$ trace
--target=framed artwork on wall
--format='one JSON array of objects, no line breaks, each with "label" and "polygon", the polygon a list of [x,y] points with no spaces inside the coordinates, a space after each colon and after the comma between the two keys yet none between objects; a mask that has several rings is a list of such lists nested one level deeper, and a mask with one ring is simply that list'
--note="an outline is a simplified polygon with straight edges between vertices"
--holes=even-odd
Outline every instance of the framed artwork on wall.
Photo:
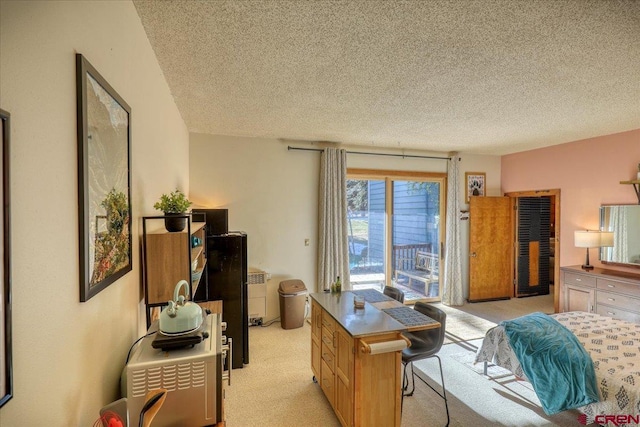
[{"label": "framed artwork on wall", "polygon": [[131,108],[81,54],[76,54],[78,169],[78,194],[80,261],[80,302],[86,301],[132,270],[131,229],[130,156],[131,127],[130,122]]},{"label": "framed artwork on wall", "polygon": [[485,196],[486,173],[482,172],[465,172],[465,181],[466,185],[465,190],[465,197],[466,203],[469,203],[470,197],[473,196]]},{"label": "framed artwork on wall", "polygon": [[10,227],[10,170],[9,166],[10,132],[10,114],[0,108],[0,129],[2,153],[1,158],[2,198],[3,207],[0,211],[1,219],[2,247],[2,262],[0,263],[2,283],[0,298],[0,408],[13,396],[13,388],[12,356],[11,299],[11,250]]}]

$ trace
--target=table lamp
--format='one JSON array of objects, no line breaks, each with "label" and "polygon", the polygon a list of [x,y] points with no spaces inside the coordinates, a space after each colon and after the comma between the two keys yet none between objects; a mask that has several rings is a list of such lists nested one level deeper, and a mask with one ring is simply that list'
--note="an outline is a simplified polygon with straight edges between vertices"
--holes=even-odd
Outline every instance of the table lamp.
[{"label": "table lamp", "polygon": [[574,243],[576,247],[586,248],[586,262],[581,267],[586,270],[590,270],[594,268],[590,263],[589,258],[589,248],[609,246],[613,246],[613,233],[609,232],[594,230],[577,230],[574,234]]}]

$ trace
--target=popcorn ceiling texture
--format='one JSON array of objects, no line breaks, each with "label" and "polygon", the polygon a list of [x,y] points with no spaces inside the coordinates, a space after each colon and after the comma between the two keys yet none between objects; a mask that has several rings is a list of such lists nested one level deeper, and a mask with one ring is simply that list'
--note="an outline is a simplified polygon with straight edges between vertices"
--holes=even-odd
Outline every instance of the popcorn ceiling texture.
[{"label": "popcorn ceiling texture", "polygon": [[640,1],[546,1],[192,1],[133,1],[180,111],[191,132],[311,141],[330,141],[348,145],[443,152],[456,151],[481,154],[503,154],[640,128]]}]

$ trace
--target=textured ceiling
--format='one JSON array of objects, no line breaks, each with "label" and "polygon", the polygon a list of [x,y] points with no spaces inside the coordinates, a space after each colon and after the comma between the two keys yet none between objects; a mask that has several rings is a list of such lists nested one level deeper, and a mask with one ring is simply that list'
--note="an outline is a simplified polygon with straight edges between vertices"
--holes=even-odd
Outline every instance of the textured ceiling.
[{"label": "textured ceiling", "polygon": [[515,1],[167,1],[133,0],[181,114],[190,132],[312,141],[330,141],[344,144],[445,152],[455,151],[485,154],[503,154],[640,128],[640,1]]}]

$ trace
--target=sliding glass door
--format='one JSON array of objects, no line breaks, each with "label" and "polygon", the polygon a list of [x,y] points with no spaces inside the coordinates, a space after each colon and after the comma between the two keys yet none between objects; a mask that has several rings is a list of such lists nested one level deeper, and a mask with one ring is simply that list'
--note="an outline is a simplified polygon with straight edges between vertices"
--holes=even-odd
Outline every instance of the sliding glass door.
[{"label": "sliding glass door", "polygon": [[353,289],[372,288],[381,289],[385,286],[395,286],[404,291],[407,302],[413,302],[418,300],[439,301],[441,292],[440,279],[441,246],[444,234],[444,174],[416,174],[368,171],[364,174],[350,171],[347,186],[351,279]]},{"label": "sliding glass door", "polygon": [[385,181],[378,179],[348,179],[347,184],[347,190],[349,246],[350,276],[353,289],[373,288],[382,289],[386,281],[386,215],[385,211],[386,195]]}]

